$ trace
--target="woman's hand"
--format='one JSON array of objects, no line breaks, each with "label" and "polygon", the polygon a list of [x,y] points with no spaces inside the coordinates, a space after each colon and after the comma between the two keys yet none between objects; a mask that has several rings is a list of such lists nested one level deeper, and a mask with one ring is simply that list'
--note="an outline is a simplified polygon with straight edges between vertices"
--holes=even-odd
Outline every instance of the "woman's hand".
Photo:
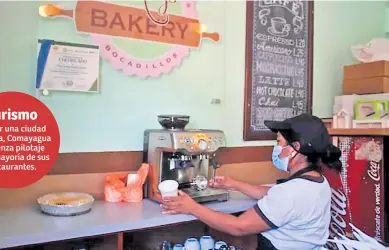
[{"label": "woman's hand", "polygon": [[188,195],[184,192],[180,190],[178,191],[179,195],[175,197],[165,197],[162,202],[161,207],[165,210],[161,213],[166,214],[192,214],[195,208],[198,203],[195,201]]},{"label": "woman's hand", "polygon": [[233,179],[229,177],[225,176],[217,176],[215,177],[215,181],[214,183],[212,177],[209,183],[210,186],[216,188],[223,189],[227,189],[231,190],[236,188],[236,180]]}]

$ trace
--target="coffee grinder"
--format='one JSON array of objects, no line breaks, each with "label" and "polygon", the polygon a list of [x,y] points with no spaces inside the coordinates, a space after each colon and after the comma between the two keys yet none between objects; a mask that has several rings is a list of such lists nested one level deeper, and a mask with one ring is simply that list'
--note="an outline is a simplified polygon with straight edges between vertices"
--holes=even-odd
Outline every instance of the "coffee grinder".
[{"label": "coffee grinder", "polygon": [[189,116],[173,115],[159,115],[158,122],[162,125],[163,129],[153,129],[144,131],[144,162],[150,164],[148,178],[144,193],[146,197],[159,202],[161,201],[161,196],[157,185],[164,180],[176,180],[179,184],[179,189],[185,192],[199,203],[213,201],[227,201],[229,198],[229,191],[208,187],[209,180],[215,176],[216,170],[219,166],[215,161],[215,155],[220,148],[226,147],[225,135],[221,130],[185,129],[185,127],[189,122]]}]

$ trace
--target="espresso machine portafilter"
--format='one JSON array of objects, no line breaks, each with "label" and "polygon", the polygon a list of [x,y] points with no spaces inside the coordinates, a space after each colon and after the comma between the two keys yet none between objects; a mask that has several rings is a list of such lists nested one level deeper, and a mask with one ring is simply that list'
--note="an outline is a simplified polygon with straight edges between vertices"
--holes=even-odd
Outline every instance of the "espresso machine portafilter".
[{"label": "espresso machine portafilter", "polygon": [[155,130],[146,130],[144,136],[144,161],[150,165],[148,178],[144,193],[146,197],[157,201],[161,201],[161,197],[158,188],[158,184],[165,180],[176,180],[179,184],[179,189],[185,192],[198,202],[219,201],[225,201],[229,199],[229,192],[225,190],[217,189],[208,186],[209,178],[214,178],[216,174],[216,169],[220,167],[215,160],[215,156],[218,150],[226,146],[225,137],[223,132],[219,130],[185,130],[183,126],[179,128],[172,126],[173,119],[170,119],[164,123],[160,121],[161,125],[168,124],[163,129]]}]

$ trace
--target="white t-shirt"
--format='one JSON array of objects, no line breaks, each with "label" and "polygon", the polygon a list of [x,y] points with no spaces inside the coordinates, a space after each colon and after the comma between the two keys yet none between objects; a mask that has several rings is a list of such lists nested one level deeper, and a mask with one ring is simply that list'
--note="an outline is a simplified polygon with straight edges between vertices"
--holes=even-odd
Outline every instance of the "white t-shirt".
[{"label": "white t-shirt", "polygon": [[281,184],[276,185],[270,188],[267,193],[254,207],[258,215],[262,217],[272,229],[261,234],[269,240],[270,240],[274,247],[280,250],[313,250],[320,249],[327,242],[329,235],[329,226],[331,218],[330,210],[331,202],[331,192],[329,184],[325,177],[300,176]]}]

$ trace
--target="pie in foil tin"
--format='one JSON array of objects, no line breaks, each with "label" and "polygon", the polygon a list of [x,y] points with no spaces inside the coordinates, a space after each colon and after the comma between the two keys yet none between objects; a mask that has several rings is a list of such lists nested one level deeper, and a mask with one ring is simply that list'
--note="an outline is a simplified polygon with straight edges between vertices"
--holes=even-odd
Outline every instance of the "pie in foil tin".
[{"label": "pie in foil tin", "polygon": [[39,204],[41,211],[45,214],[56,216],[73,216],[83,214],[89,212],[92,208],[94,202],[94,198],[90,195],[85,193],[69,192],[62,193],[53,193],[47,194],[37,199],[38,204]]}]

